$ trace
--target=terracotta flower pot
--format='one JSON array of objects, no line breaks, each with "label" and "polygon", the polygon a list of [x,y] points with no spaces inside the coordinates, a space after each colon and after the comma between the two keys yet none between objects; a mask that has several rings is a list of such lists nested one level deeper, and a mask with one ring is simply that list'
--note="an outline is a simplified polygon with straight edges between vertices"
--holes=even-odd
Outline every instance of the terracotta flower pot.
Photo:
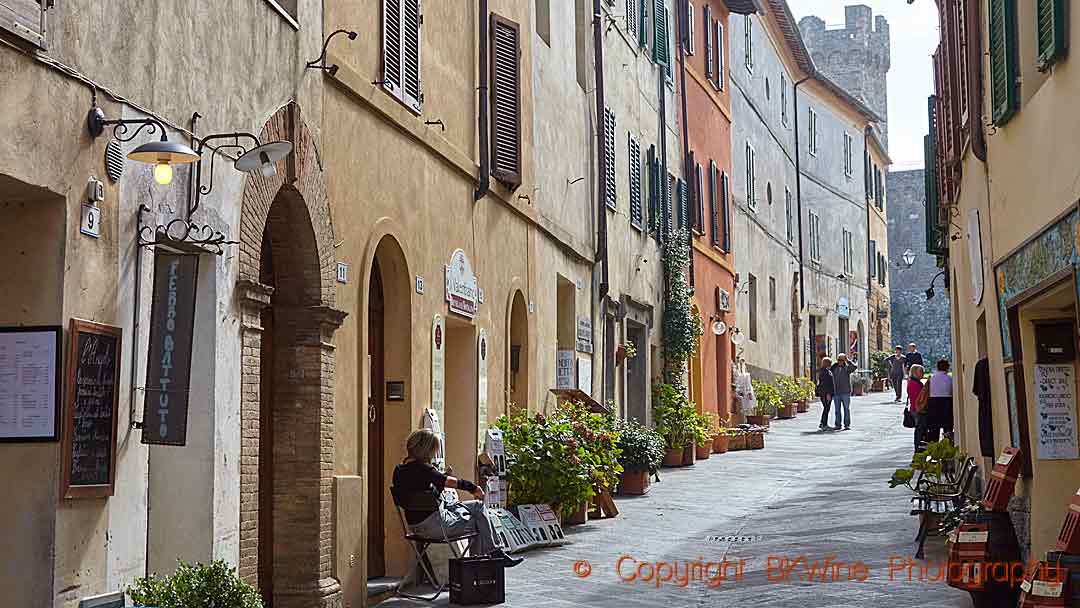
[{"label": "terracotta flower pot", "polygon": [[764,449],[764,438],[765,434],[761,432],[747,434],[747,445],[748,449]]},{"label": "terracotta flower pot", "polygon": [[713,442],[707,442],[709,443],[696,444],[696,460],[704,460],[708,459],[711,455],[713,446]]},{"label": "terracotta flower pot", "polygon": [[789,403],[780,407],[777,414],[777,418],[782,419],[789,419],[795,417],[795,403]]},{"label": "terracotta flower pot", "polygon": [[730,436],[721,434],[714,437],[712,447],[713,453],[721,454],[727,452],[729,448]]},{"label": "terracotta flower pot", "polygon": [[809,410],[809,403],[805,400],[800,400],[796,405],[796,413],[807,413]]},{"label": "terracotta flower pot", "polygon": [[683,453],[683,466],[689,466],[695,464],[696,458],[696,450],[695,443],[692,442],[684,448]]},{"label": "terracotta flower pot", "polygon": [[746,433],[738,433],[737,435],[730,437],[728,448],[728,451],[737,451],[746,449]]},{"label": "terracotta flower pot", "polygon": [[676,449],[672,448],[668,448],[665,452],[665,456],[661,466],[668,467],[675,467],[682,466],[683,462],[683,456],[684,450],[681,448]]},{"label": "terracotta flower pot", "polygon": [[648,470],[627,470],[622,473],[620,477],[619,488],[619,494],[626,495],[644,495],[649,491],[651,483]]},{"label": "terracotta flower pot", "polygon": [[588,519],[588,504],[583,504],[570,515],[565,518],[564,525],[578,525],[586,523]]},{"label": "terracotta flower pot", "polygon": [[769,416],[763,415],[759,416],[755,415],[747,415],[746,418],[747,423],[751,425],[762,426],[766,427],[769,426]]}]

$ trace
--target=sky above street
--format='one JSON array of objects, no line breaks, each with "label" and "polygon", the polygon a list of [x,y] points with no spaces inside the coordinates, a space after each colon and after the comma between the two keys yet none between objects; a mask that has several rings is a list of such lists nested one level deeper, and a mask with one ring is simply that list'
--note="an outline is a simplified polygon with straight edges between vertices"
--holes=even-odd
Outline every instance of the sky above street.
[{"label": "sky above street", "polygon": [[933,73],[931,56],[938,43],[939,36],[936,6],[933,0],[917,0],[910,5],[904,0],[787,0],[797,20],[812,14],[822,18],[830,28],[844,26],[844,6],[861,4],[870,6],[876,15],[884,15],[890,24],[891,50],[891,68],[888,75],[889,152],[894,162],[892,170],[916,169],[923,167],[923,138],[927,130],[926,99],[933,91]]}]

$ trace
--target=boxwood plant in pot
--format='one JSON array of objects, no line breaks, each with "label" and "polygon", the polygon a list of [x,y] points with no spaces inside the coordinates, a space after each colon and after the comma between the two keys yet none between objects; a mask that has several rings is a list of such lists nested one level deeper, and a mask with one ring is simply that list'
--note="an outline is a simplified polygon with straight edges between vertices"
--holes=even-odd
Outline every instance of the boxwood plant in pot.
[{"label": "boxwood plant in pot", "polygon": [[800,400],[797,409],[800,413],[809,411],[809,403],[815,399],[816,395],[816,383],[810,378],[805,376],[798,379],[800,391]]},{"label": "boxwood plant in pot", "polygon": [[712,453],[713,440],[719,428],[718,419],[715,413],[709,412],[705,412],[697,416],[697,423],[694,430],[695,440],[696,459],[701,460],[708,459]]},{"label": "boxwood plant in pot", "polygon": [[638,495],[644,494],[649,490],[650,478],[659,468],[664,458],[665,446],[663,438],[657,432],[642,425],[635,420],[625,420],[618,423],[618,435],[617,446],[620,451],[618,460],[623,469],[619,483],[619,494]]},{"label": "boxwood plant in pot", "polygon": [[670,384],[659,383],[654,386],[653,400],[656,431],[664,438],[666,451],[663,466],[680,466],[687,463],[684,458],[684,451],[694,443],[696,428],[699,423],[697,411],[693,404],[689,402],[685,394]]},{"label": "boxwood plant in pot", "polygon": [[762,426],[768,426],[770,417],[776,415],[780,406],[781,398],[779,390],[773,385],[769,383],[760,381],[755,379],[752,383],[755,399],[755,405],[750,415],[746,416],[748,424]]},{"label": "boxwood plant in pot", "polygon": [[779,376],[776,381],[776,387],[780,396],[780,403],[778,409],[777,417],[783,419],[795,417],[795,407],[801,396],[801,393],[798,382],[794,377],[788,376]]},{"label": "boxwood plant in pot", "polygon": [[175,572],[168,576],[161,577],[153,575],[135,580],[134,584],[125,590],[137,607],[170,608],[262,608],[263,604],[258,590],[242,580],[237,574],[235,569],[221,559],[210,564],[192,564],[180,561]]}]

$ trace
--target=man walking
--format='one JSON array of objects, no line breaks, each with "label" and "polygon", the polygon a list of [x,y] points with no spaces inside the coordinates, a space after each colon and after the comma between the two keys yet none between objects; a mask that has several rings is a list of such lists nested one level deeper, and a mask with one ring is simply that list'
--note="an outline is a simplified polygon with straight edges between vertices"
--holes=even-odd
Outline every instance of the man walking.
[{"label": "man walking", "polygon": [[904,355],[905,361],[905,369],[909,368],[913,365],[925,366],[922,354],[918,351],[915,343],[910,343],[908,347],[908,352]]},{"label": "man walking", "polygon": [[[832,366],[835,410],[835,430],[850,430],[850,405],[852,388],[851,387],[851,374],[857,370],[856,366],[847,360],[846,354],[842,352],[837,354],[837,362]],[[841,427],[841,420],[843,416],[843,427]]]},{"label": "man walking", "polygon": [[896,345],[894,354],[886,359],[889,377],[895,391],[895,402],[900,404],[902,396],[903,382],[905,377],[905,373],[908,366],[901,346]]}]

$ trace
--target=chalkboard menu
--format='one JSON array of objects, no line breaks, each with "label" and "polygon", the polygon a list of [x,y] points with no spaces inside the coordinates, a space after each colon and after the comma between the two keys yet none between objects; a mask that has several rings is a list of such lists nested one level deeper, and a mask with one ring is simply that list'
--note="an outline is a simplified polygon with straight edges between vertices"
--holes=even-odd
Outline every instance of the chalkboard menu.
[{"label": "chalkboard menu", "polygon": [[63,451],[62,493],[65,498],[83,498],[112,496],[114,486],[117,437],[117,416],[122,333],[121,328],[72,319],[69,334]]}]

